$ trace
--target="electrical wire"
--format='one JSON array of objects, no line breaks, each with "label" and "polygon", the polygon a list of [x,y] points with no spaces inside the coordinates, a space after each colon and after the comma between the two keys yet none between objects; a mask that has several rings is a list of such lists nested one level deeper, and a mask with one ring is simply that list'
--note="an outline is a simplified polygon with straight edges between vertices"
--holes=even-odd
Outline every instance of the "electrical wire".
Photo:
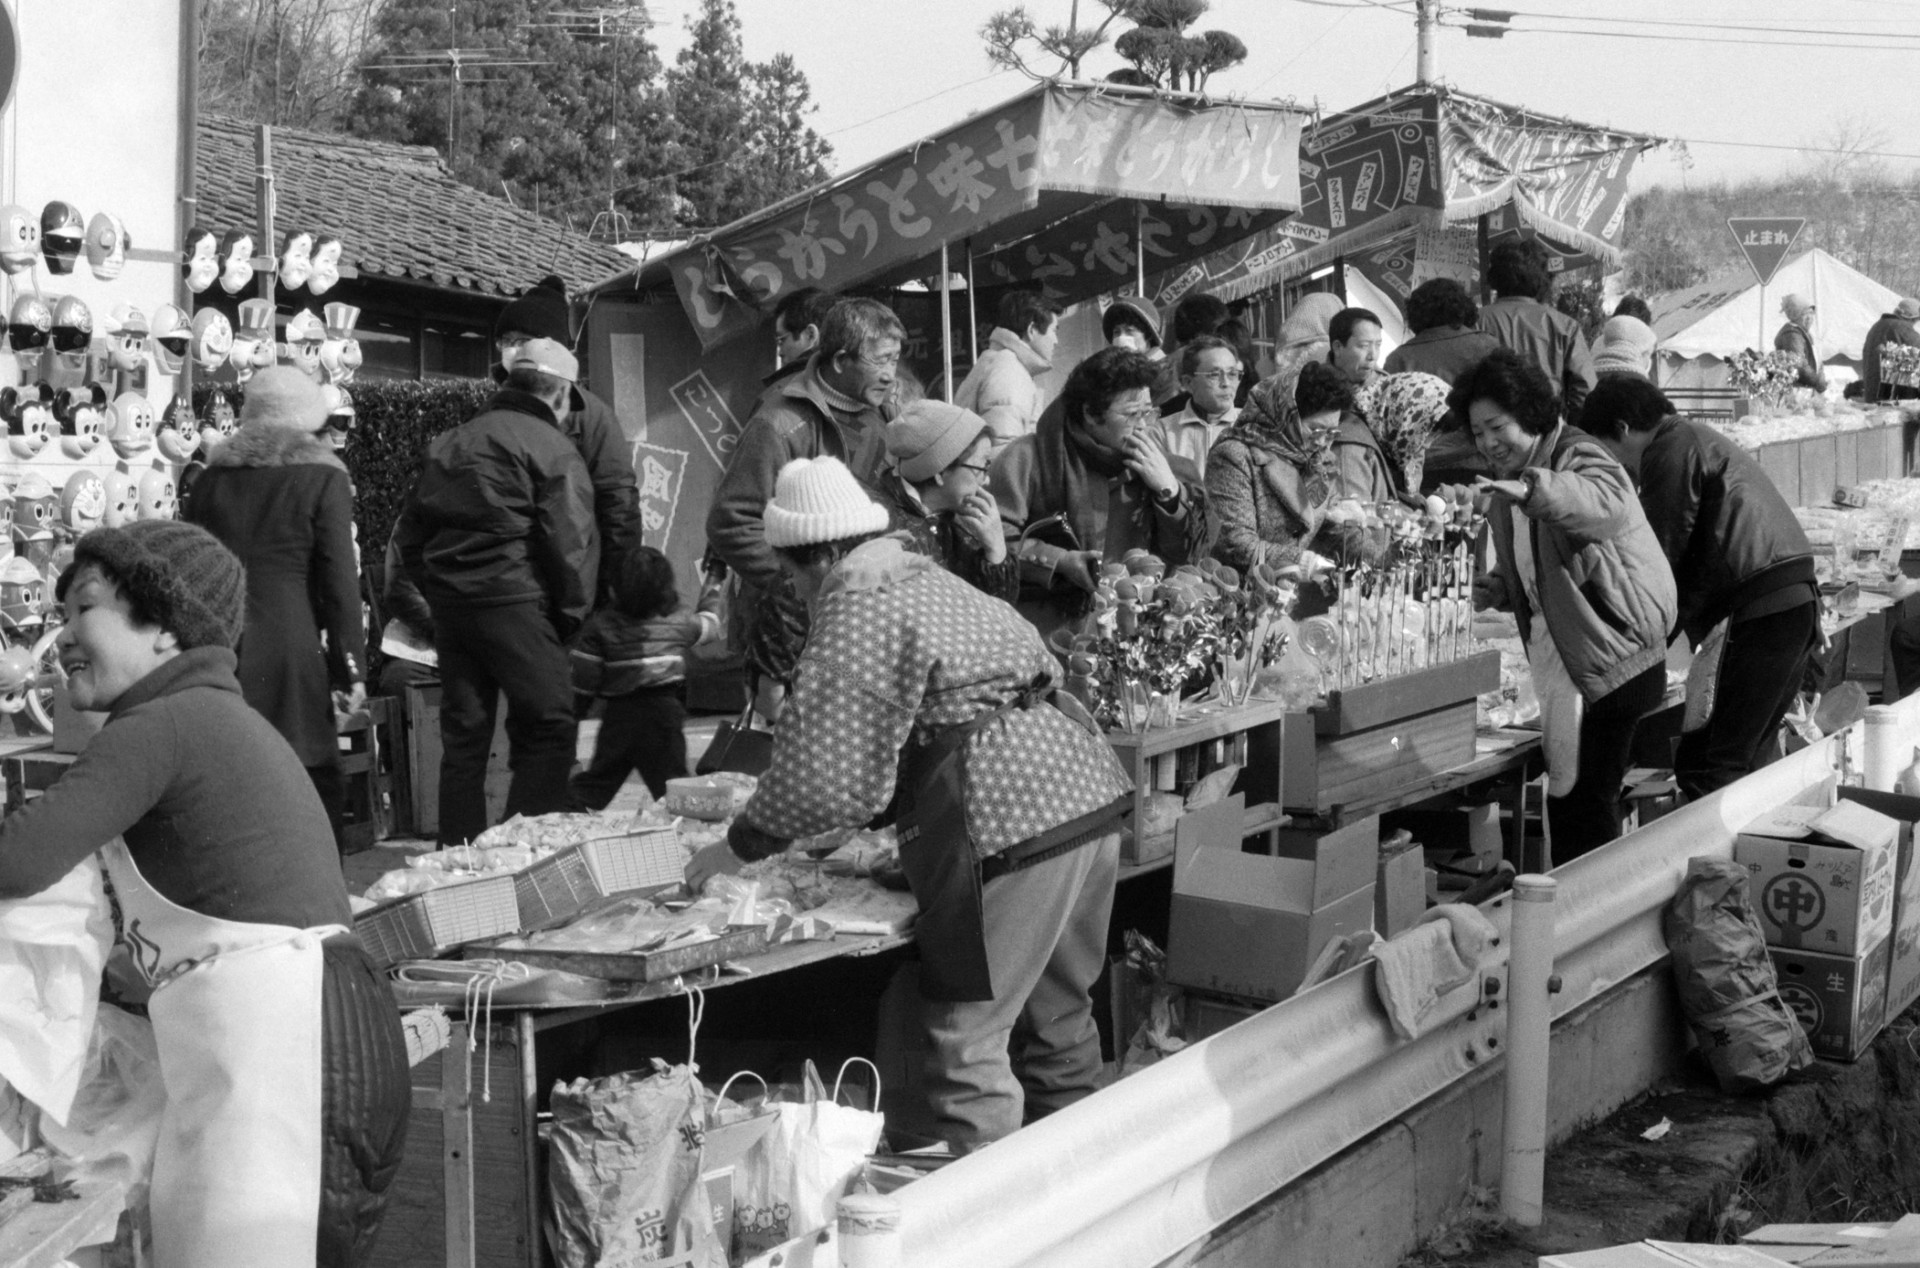
[{"label": "electrical wire", "polygon": [[[1698,21],[1622,18],[1597,15],[1578,15],[1518,10],[1499,9],[1500,14],[1542,20],[1587,22],[1606,25],[1649,26],[1718,30],[1764,34],[1802,34],[1832,37],[1838,35],[1872,35],[1878,37],[1883,33],[1842,31],[1830,27],[1820,28],[1769,26],[1757,26],[1750,23],[1726,23]],[[1920,32],[1884,32],[1886,38],[1920,39]],[[1472,10],[1449,10],[1455,14]]]},{"label": "electrical wire", "polygon": [[1330,7],[1347,8],[1349,12],[1344,13],[1272,74],[1253,89],[1251,95],[1257,95],[1310,53],[1316,47],[1342,25],[1347,18],[1351,16],[1351,10],[1361,7],[1357,5],[1333,5],[1327,0],[1300,0],[1304,3],[1326,4]]},{"label": "electrical wire", "polygon": [[1540,34],[1554,36],[1587,36],[1645,41],[1705,43],[1720,45],[1743,45],[1803,50],[1822,49],[1911,53],[1920,49],[1920,45],[1904,44],[1872,44],[1790,41],[1768,41],[1712,36],[1659,35],[1650,33],[1517,27],[1500,27],[1501,34]]}]

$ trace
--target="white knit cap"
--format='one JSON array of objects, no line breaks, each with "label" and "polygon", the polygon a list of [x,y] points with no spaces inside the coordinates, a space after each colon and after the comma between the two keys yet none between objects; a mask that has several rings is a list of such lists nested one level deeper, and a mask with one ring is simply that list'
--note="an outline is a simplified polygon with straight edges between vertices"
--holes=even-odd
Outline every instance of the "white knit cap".
[{"label": "white knit cap", "polygon": [[870,499],[843,462],[833,457],[791,460],[778,473],[774,495],[765,508],[763,522],[766,545],[777,549],[814,544],[882,532],[889,527],[890,519],[885,509]]}]

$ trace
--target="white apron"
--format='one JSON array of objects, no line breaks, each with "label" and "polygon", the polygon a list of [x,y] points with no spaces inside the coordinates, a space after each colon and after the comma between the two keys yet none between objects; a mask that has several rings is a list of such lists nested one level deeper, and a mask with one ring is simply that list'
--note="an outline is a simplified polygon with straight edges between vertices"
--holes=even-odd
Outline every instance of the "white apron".
[{"label": "white apron", "polygon": [[322,941],[342,926],[303,930],[224,920],[192,912],[169,901],[146,883],[121,840],[101,850],[121,908],[125,940],[137,969],[154,990],[149,1006],[167,1098],[154,1162],[151,1205],[156,1268],[310,1268],[315,1263],[322,1174]]},{"label": "white apron", "polygon": [[1531,607],[1532,619],[1526,645],[1535,694],[1540,706],[1544,748],[1549,774],[1549,796],[1566,796],[1578,782],[1581,725],[1584,717],[1585,700],[1565,666],[1550,633],[1542,605],[1532,542],[1531,521],[1509,509],[1515,564]]}]

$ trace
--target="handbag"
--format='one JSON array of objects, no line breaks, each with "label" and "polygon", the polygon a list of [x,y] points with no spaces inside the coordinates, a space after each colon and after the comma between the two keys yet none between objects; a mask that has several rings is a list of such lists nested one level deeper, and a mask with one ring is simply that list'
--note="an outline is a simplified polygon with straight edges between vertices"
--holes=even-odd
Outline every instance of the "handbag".
[{"label": "handbag", "polygon": [[773,733],[753,726],[755,686],[750,678],[747,703],[738,718],[720,723],[711,742],[696,764],[695,774],[705,775],[726,771],[757,776],[764,774],[771,764],[773,755]]}]

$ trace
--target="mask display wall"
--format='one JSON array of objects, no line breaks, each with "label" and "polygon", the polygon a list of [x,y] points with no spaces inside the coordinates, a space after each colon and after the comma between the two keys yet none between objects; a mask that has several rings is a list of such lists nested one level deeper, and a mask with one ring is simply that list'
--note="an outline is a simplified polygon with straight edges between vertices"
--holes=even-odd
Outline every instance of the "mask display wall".
[{"label": "mask display wall", "polygon": [[98,446],[104,427],[104,415],[107,409],[106,390],[98,382],[65,389],[57,395],[54,405],[55,417],[61,428],[61,450],[69,459],[76,460],[83,458]]},{"label": "mask display wall", "polygon": [[138,485],[139,500],[137,515],[138,519],[171,519],[175,517],[177,502],[175,487],[171,475],[157,467],[140,474]]},{"label": "mask display wall", "polygon": [[50,272],[57,275],[65,275],[73,272],[85,240],[85,222],[79,210],[70,203],[55,200],[47,203],[41,214],[40,226],[41,248]]},{"label": "mask display wall", "polygon": [[183,398],[175,396],[162,414],[155,428],[155,446],[168,461],[178,463],[188,462],[201,446],[201,435],[197,423]]},{"label": "mask display wall", "polygon": [[220,274],[220,263],[215,236],[210,229],[196,225],[187,230],[183,246],[184,261],[182,269],[188,289],[195,294],[205,292]]},{"label": "mask display wall", "polygon": [[99,280],[109,281],[117,279],[124,269],[127,253],[131,248],[131,240],[123,222],[117,216],[107,212],[97,212],[89,221],[86,228],[85,253],[91,271]]},{"label": "mask display wall", "polygon": [[232,435],[237,425],[237,417],[231,401],[224,392],[216,388],[209,397],[205,421],[201,428],[201,440],[210,455],[215,446]]},{"label": "mask display wall", "polygon": [[66,534],[76,537],[103,525],[106,506],[106,494],[104,482],[96,472],[80,471],[70,476],[61,494],[59,524]]}]

